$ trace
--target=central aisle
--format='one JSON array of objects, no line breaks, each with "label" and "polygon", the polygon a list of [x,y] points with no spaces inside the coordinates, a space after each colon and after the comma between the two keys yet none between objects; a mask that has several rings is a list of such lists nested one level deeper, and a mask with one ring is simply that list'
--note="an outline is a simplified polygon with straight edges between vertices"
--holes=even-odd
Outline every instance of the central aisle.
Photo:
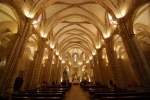
[{"label": "central aisle", "polygon": [[72,85],[72,86],[68,92],[66,93],[65,100],[90,100],[90,96],[88,92],[84,91],[80,86],[81,85]]}]

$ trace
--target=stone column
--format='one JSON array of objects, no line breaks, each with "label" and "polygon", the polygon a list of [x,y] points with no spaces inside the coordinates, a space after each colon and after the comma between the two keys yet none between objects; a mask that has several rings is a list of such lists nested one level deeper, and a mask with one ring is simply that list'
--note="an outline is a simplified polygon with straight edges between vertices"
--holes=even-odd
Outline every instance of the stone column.
[{"label": "stone column", "polygon": [[96,54],[94,57],[93,55],[94,64],[94,66],[96,73],[97,78],[96,76],[96,82],[101,80],[101,75],[99,67],[98,58]]},{"label": "stone column", "polygon": [[45,73],[45,77],[42,77],[46,79],[45,80],[49,83],[50,72],[50,68],[49,63],[50,59],[47,59],[45,63],[46,70]]},{"label": "stone column", "polygon": [[45,80],[46,70],[46,69],[44,65],[43,66],[43,62],[41,66],[40,72],[39,75],[40,73],[39,78],[39,82],[37,83],[43,83],[43,81],[44,81],[48,82]]},{"label": "stone column", "polygon": [[115,81],[114,72],[113,74],[114,71],[113,70],[115,65],[114,64],[113,52],[112,43],[111,45],[112,41],[109,39],[111,38],[107,38],[106,40],[105,38],[105,45],[108,59],[108,65],[107,63],[109,75],[110,80]]},{"label": "stone column", "polygon": [[45,42],[47,41],[43,38],[42,37],[38,48],[38,54],[36,60],[36,64],[35,62],[34,69],[32,79],[31,86],[30,84],[31,88],[35,88],[33,87],[37,84],[39,84],[40,80],[39,81],[40,77],[40,73],[42,65],[43,56],[45,47]]},{"label": "stone column", "polygon": [[54,70],[54,74],[53,81],[56,82],[58,71],[58,60],[59,60],[58,56],[55,55],[56,60]]},{"label": "stone column", "polygon": [[58,82],[60,72],[59,68],[60,70],[59,62],[60,64],[59,59],[57,55],[56,59],[57,58],[56,68],[55,72],[56,71],[55,83],[56,82]]},{"label": "stone column", "polygon": [[99,68],[101,76],[100,82],[103,84],[107,84],[108,86],[109,83],[109,79],[110,81],[109,77],[109,73],[107,69],[107,67],[105,63],[105,61],[102,57],[102,49],[99,49],[97,52],[98,56]]},{"label": "stone column", "polygon": [[109,66],[109,71],[111,69],[112,70],[113,80],[115,84],[119,87],[124,87],[123,82],[124,84],[122,74],[120,68],[120,67],[117,62],[118,62],[117,57],[117,55],[113,49],[112,41],[109,39],[111,38],[105,40],[106,45],[106,49],[109,61],[109,64],[110,62],[111,66]]},{"label": "stone column", "polygon": [[[30,77],[31,79],[30,79],[30,86],[29,89],[32,89],[33,86],[33,76],[34,76],[34,73],[36,69],[36,65],[38,61],[38,57],[39,57],[39,51],[36,51],[33,58],[33,60],[31,65],[31,70],[30,70],[31,73],[30,73]],[[32,70],[32,71],[31,71]]]},{"label": "stone column", "polygon": [[53,49],[52,53],[51,58],[52,56],[52,59],[50,71],[50,83],[51,83],[54,81],[55,73],[54,71],[56,70],[54,69],[56,66],[56,62],[54,61],[53,63],[53,58],[54,60],[53,56],[55,56],[55,53]]},{"label": "stone column", "polygon": [[136,37],[134,36],[136,35],[132,35],[131,38],[134,44],[136,49],[135,49],[138,55],[138,59],[140,60],[140,67],[141,65],[140,70],[141,71],[140,74],[141,72],[140,77],[141,75],[142,73],[142,82],[145,88],[146,87],[150,87],[150,67],[147,63],[146,59],[143,53],[143,52],[140,47],[139,42],[138,42]]},{"label": "stone column", "polygon": [[121,70],[122,64],[118,63],[120,62],[119,58],[117,58],[117,55],[115,51],[112,52],[114,52],[113,55],[115,61],[114,72],[116,72],[115,77],[117,78],[116,83],[117,87],[124,88],[125,88],[125,84],[123,83],[125,83],[124,78],[126,77],[123,77],[123,70]]},{"label": "stone column", "polygon": [[19,63],[23,54],[25,46],[29,36],[30,36],[32,29],[32,23],[31,25],[32,20],[27,18],[26,22],[23,29],[19,32],[23,32],[19,34],[17,40],[16,38],[16,42],[15,42],[12,50],[8,59],[7,58],[7,62],[5,68],[4,73],[2,77],[2,82],[1,80],[0,87],[4,90],[9,90],[7,91],[11,92],[13,91],[12,87],[13,89],[14,82],[16,77],[17,77],[20,70],[21,69],[20,66],[18,66]]},{"label": "stone column", "polygon": [[61,61],[59,59],[58,64],[57,68],[58,66],[57,78],[56,77],[57,84],[60,83],[61,77],[60,78],[61,72]]},{"label": "stone column", "polygon": [[137,41],[133,34],[134,33],[129,33],[129,32],[126,26],[124,19],[122,19],[124,18],[120,19],[119,28],[121,37],[122,37],[124,44],[130,60],[131,62],[132,67],[136,70],[134,70],[135,72],[137,84],[139,86],[141,86],[142,83],[143,87],[150,87],[150,70],[148,66],[148,64],[147,64],[142,52],[141,51]]},{"label": "stone column", "polygon": [[48,65],[47,63],[48,69],[48,78],[47,76],[48,83],[51,83],[51,74],[52,64],[52,52],[50,50],[51,53],[49,53],[49,58],[48,56],[49,60],[48,58]]}]

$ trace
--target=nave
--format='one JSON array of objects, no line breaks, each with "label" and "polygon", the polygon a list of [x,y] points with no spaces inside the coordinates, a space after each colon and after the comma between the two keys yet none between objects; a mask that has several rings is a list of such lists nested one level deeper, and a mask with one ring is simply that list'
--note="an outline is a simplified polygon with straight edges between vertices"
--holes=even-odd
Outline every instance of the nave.
[{"label": "nave", "polygon": [[73,85],[67,93],[66,92],[65,100],[90,100],[90,96],[88,92],[84,91],[80,86],[81,85]]},{"label": "nave", "polygon": [[[65,87],[57,87],[57,89],[53,89],[49,88],[39,91],[34,90],[38,85],[42,85],[42,81],[46,81],[49,85],[53,82],[60,84],[64,81],[75,83],[79,83],[86,80],[89,83],[94,83],[99,82],[103,85],[107,85],[109,91],[105,92],[112,92],[110,88],[110,80],[119,88],[124,89],[131,87],[134,88],[139,88],[150,89],[150,0],[0,0],[0,97],[4,97],[11,94],[16,95],[23,96],[24,99],[41,99],[41,97],[45,99],[61,99],[62,96],[65,99],[76,98],[77,100],[84,97],[88,98],[86,94],[91,96],[90,92],[87,88],[85,92],[80,88],[72,86],[69,90],[61,89]],[[94,96],[98,94],[96,89]],[[27,93],[30,89],[32,93]],[[126,95],[125,93],[116,95]],[[135,95],[136,92],[129,94]],[[25,91],[25,93],[20,93],[21,91]],[[99,88],[98,92],[102,92]],[[16,97],[20,100],[20,97]],[[24,97],[30,96],[27,98]]]},{"label": "nave", "polygon": [[150,89],[146,88],[137,87],[135,88],[120,88],[112,86],[113,87],[108,87],[107,85],[103,85],[89,84],[80,83],[80,86],[79,84],[77,85],[72,84],[63,86],[64,85],[57,85],[49,86],[45,88],[38,88],[33,90],[27,91],[20,91],[13,93],[12,93],[10,98],[3,98],[6,100],[123,100],[149,100],[150,98]]}]

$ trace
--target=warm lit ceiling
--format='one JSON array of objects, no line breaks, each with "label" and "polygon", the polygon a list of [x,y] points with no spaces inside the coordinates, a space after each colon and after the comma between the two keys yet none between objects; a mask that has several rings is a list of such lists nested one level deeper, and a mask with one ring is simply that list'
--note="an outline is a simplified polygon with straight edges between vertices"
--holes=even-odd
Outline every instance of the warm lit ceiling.
[{"label": "warm lit ceiling", "polygon": [[[61,56],[61,58],[65,58],[66,54],[70,53],[71,56],[74,52],[80,54],[85,53],[87,58],[90,59],[91,56],[95,54],[96,49],[99,49],[103,44],[103,39],[108,38],[113,34],[111,33],[115,30],[115,26],[110,24],[108,14],[110,14],[114,20],[118,19],[126,15],[126,14],[130,9],[130,7],[134,4],[136,0],[13,0],[16,4],[22,11],[27,17],[32,19],[35,21],[39,20],[39,16],[43,15],[42,16],[41,20],[40,25],[35,26],[35,28],[40,35],[45,38],[49,39],[48,42],[49,47],[55,49],[57,55]],[[10,9],[7,9],[3,4],[3,11],[5,8],[5,12],[1,11],[0,16],[0,20],[6,21],[13,21],[17,23],[15,16]],[[6,14],[10,14],[12,16],[10,16]],[[122,45],[122,42],[119,43]],[[120,44],[116,44],[117,46]]]}]

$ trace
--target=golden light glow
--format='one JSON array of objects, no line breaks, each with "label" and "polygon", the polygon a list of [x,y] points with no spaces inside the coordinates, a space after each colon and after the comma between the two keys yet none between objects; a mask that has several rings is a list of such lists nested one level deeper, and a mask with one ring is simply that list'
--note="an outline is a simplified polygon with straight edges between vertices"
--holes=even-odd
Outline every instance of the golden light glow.
[{"label": "golden light glow", "polygon": [[114,52],[116,50],[115,46],[114,48]]},{"label": "golden light glow", "polygon": [[89,60],[87,60],[86,63],[89,63]]},{"label": "golden light glow", "polygon": [[62,59],[62,63],[65,63],[64,59],[63,61]]},{"label": "golden light glow", "polygon": [[104,33],[104,37],[105,39],[110,37],[110,31],[108,31],[105,35]]},{"label": "golden light glow", "polygon": [[82,64],[81,60],[80,62],[78,62],[79,65],[83,65]]},{"label": "golden light glow", "polygon": [[89,82],[91,82],[91,79],[89,77]]},{"label": "golden light glow", "polygon": [[103,53],[102,57],[104,60],[105,57]]},{"label": "golden light glow", "polygon": [[71,62],[68,63],[71,65]]},{"label": "golden light glow", "polygon": [[30,14],[30,12],[26,9],[22,10],[24,11],[25,16],[32,19],[34,16],[35,15]]},{"label": "golden light glow", "polygon": [[89,56],[91,57],[88,59],[92,60],[93,58],[93,56]]},{"label": "golden light glow", "polygon": [[92,53],[94,55],[96,55],[96,50],[93,50]]},{"label": "golden light glow", "polygon": [[35,19],[32,23],[34,25],[36,25],[38,23]]},{"label": "golden light glow", "polygon": [[82,67],[82,71],[85,71],[84,67],[83,69]]},{"label": "golden light glow", "polygon": [[33,60],[33,58],[34,57],[30,56],[30,60]]},{"label": "golden light glow", "polygon": [[59,55],[59,51],[57,49],[56,51],[56,55]]},{"label": "golden light glow", "polygon": [[46,38],[46,33],[45,35],[43,31],[39,32],[41,33],[41,37]]},{"label": "golden light glow", "polygon": [[62,58],[63,57],[59,56],[59,60],[62,60]]},{"label": "golden light glow", "polygon": [[43,60],[48,59],[48,55],[45,55],[43,58]]},{"label": "golden light glow", "polygon": [[52,60],[52,64],[55,64],[54,60]]},{"label": "golden light glow", "polygon": [[122,54],[121,58],[124,59],[124,56]]},{"label": "golden light glow", "polygon": [[53,49],[54,49],[54,45],[51,41],[50,43],[50,47]]},{"label": "golden light glow", "polygon": [[120,12],[115,16],[120,19],[121,18],[122,18],[126,15],[127,11],[127,8],[124,7],[124,8],[120,10]]},{"label": "golden light glow", "polygon": [[97,49],[101,48],[101,44],[99,42],[96,46],[96,50]]}]

